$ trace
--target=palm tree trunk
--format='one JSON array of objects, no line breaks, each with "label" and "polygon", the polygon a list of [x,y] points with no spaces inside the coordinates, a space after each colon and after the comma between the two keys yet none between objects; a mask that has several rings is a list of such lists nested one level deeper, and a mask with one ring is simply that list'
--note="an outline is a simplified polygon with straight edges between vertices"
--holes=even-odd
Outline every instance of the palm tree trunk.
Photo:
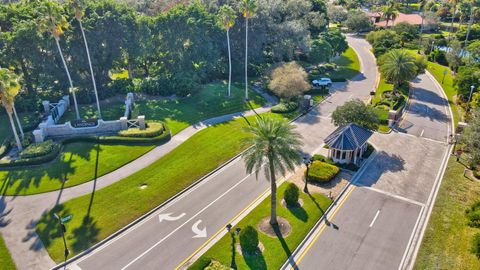
[{"label": "palm tree trunk", "polygon": [[231,95],[231,83],[232,71],[231,54],[230,41],[229,34],[229,30],[227,27],[227,41],[228,49],[229,67],[229,73],[228,90],[228,97],[232,96]]},{"label": "palm tree trunk", "polygon": [[473,23],[474,17],[474,11],[472,6],[470,14],[470,19],[468,24],[468,28],[465,41],[464,48],[466,48],[468,44],[469,34],[470,36],[471,27]]},{"label": "palm tree trunk", "polygon": [[68,67],[66,64],[61,48],[58,38],[54,38],[57,46],[57,48],[61,57],[61,59],[69,81],[70,87],[73,97],[74,101],[74,105],[76,113],[76,118],[79,119],[80,119],[80,115],[79,113],[78,106],[76,98],[75,89],[74,90],[73,84]]},{"label": "palm tree trunk", "polygon": [[24,139],[24,134],[22,126],[15,108],[15,106],[16,105],[12,104],[14,116],[15,116],[16,120],[21,136],[22,139]]},{"label": "palm tree trunk", "polygon": [[420,37],[423,33],[424,25],[424,19],[425,15],[423,10],[421,18],[422,19],[421,22],[420,33]]},{"label": "palm tree trunk", "polygon": [[[80,29],[83,37],[86,51],[87,57],[88,62],[91,75],[92,82],[94,90],[96,101],[98,113],[98,118],[101,119],[102,119],[101,111],[99,101],[97,89],[95,79],[90,55],[87,40],[84,31],[83,26],[81,20],[79,20]],[[130,76],[130,71],[129,74]]]},{"label": "palm tree trunk", "polygon": [[22,151],[23,149],[22,145],[19,138],[15,127],[13,118],[12,117],[12,112],[8,112],[8,110],[7,109],[7,114],[8,114],[12,130],[14,134],[15,142],[16,140],[17,148],[20,150],[18,151]]},{"label": "palm tree trunk", "polygon": [[248,16],[246,16],[246,23],[245,42],[245,99],[248,100],[248,66],[247,68],[248,62]]},{"label": "palm tree trunk", "polygon": [[453,27],[456,11],[456,5],[454,5],[453,10],[453,12],[451,22],[450,31],[448,36],[450,37],[453,31]]},{"label": "palm tree trunk", "polygon": [[271,211],[270,224],[273,226],[278,224],[276,210],[276,202],[277,188],[275,172],[274,168],[273,161],[270,157],[269,159],[270,174],[271,192]]}]

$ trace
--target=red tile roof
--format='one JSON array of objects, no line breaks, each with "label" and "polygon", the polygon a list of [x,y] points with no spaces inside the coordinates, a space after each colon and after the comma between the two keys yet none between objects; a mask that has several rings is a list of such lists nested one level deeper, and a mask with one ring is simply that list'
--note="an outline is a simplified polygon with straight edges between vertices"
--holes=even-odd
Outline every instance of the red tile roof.
[{"label": "red tile roof", "polygon": [[[392,26],[402,22],[405,22],[414,25],[421,25],[421,23],[422,19],[420,15],[416,14],[407,14],[399,13],[395,21],[390,21],[388,22],[388,26]],[[375,23],[376,26],[386,27],[386,20]]]}]

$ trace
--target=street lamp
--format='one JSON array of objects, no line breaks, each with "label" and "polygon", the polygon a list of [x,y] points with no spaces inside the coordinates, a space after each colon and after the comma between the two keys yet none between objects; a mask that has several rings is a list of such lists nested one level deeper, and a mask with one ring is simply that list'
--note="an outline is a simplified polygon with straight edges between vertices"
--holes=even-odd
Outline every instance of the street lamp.
[{"label": "street lamp", "polygon": [[65,236],[66,228],[60,217],[55,213],[54,212],[55,219],[56,217],[59,222],[60,227],[62,234],[62,235],[64,246],[65,265],[66,267],[66,261],[69,254],[69,251],[67,247],[66,240]]},{"label": "street lamp", "polygon": [[471,86],[468,102],[467,104],[468,108],[468,112],[470,109],[470,103],[474,89],[476,88],[474,87],[476,86],[472,85]]},{"label": "street lamp", "polygon": [[304,163],[306,167],[305,181],[305,185],[303,190],[305,193],[309,193],[308,188],[308,181],[309,167],[313,161],[312,158],[305,156],[303,159]]}]

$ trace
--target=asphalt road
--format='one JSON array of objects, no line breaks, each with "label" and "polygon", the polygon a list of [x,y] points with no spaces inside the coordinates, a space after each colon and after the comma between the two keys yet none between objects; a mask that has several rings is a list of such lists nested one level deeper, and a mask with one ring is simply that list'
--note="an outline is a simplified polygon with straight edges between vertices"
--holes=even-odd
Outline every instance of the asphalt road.
[{"label": "asphalt road", "polygon": [[[226,224],[245,209],[257,198],[269,189],[269,184],[261,174],[257,180],[254,175],[247,175],[242,161],[237,159],[204,181],[189,192],[168,205],[152,214],[149,218],[134,226],[124,233],[70,265],[67,269],[173,269],[204,244],[206,240],[219,231],[223,231]],[[304,137],[304,152],[311,153],[321,146],[323,140],[334,128],[328,117],[337,106],[352,98],[367,99],[374,86],[377,73],[374,57],[370,52],[370,45],[362,39],[348,38],[349,43],[357,52],[362,62],[362,74],[346,84],[344,88],[340,87],[324,102],[316,109],[304,117],[295,122],[298,130]],[[160,223],[160,214],[164,218]]]},{"label": "asphalt road", "polygon": [[377,153],[340,203],[330,217],[330,226],[324,224],[318,228],[308,244],[295,256],[296,266],[301,269],[399,269],[406,260],[413,242],[418,240],[420,222],[429,212],[424,210],[430,205],[432,196],[445,156],[448,155],[446,140],[449,134],[451,121],[447,112],[446,102],[439,89],[428,75],[422,75],[413,83],[414,88],[411,98],[411,106],[407,107],[405,119],[391,134],[374,134],[369,141],[376,146]]}]

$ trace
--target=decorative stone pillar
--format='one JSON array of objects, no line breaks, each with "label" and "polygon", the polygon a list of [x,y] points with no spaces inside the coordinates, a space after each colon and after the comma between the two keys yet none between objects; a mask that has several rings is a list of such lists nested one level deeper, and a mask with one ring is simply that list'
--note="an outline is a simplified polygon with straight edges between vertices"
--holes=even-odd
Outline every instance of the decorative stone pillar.
[{"label": "decorative stone pillar", "polygon": [[44,134],[42,129],[37,129],[33,131],[34,139],[35,143],[39,143],[44,141]]},{"label": "decorative stone pillar", "polygon": [[393,110],[389,110],[388,119],[388,123],[389,127],[392,127],[396,120],[397,116],[397,111]]},{"label": "decorative stone pillar", "polygon": [[145,120],[145,116],[143,115],[139,115],[137,119],[138,119],[139,127],[142,131],[143,130],[146,128]]},{"label": "decorative stone pillar", "polygon": [[42,103],[45,113],[48,114],[50,113],[50,102],[46,100],[42,101]]},{"label": "decorative stone pillar", "polygon": [[128,121],[127,117],[121,117],[119,121],[120,121],[121,126],[121,130],[124,130],[128,129],[128,125],[127,121]]}]

